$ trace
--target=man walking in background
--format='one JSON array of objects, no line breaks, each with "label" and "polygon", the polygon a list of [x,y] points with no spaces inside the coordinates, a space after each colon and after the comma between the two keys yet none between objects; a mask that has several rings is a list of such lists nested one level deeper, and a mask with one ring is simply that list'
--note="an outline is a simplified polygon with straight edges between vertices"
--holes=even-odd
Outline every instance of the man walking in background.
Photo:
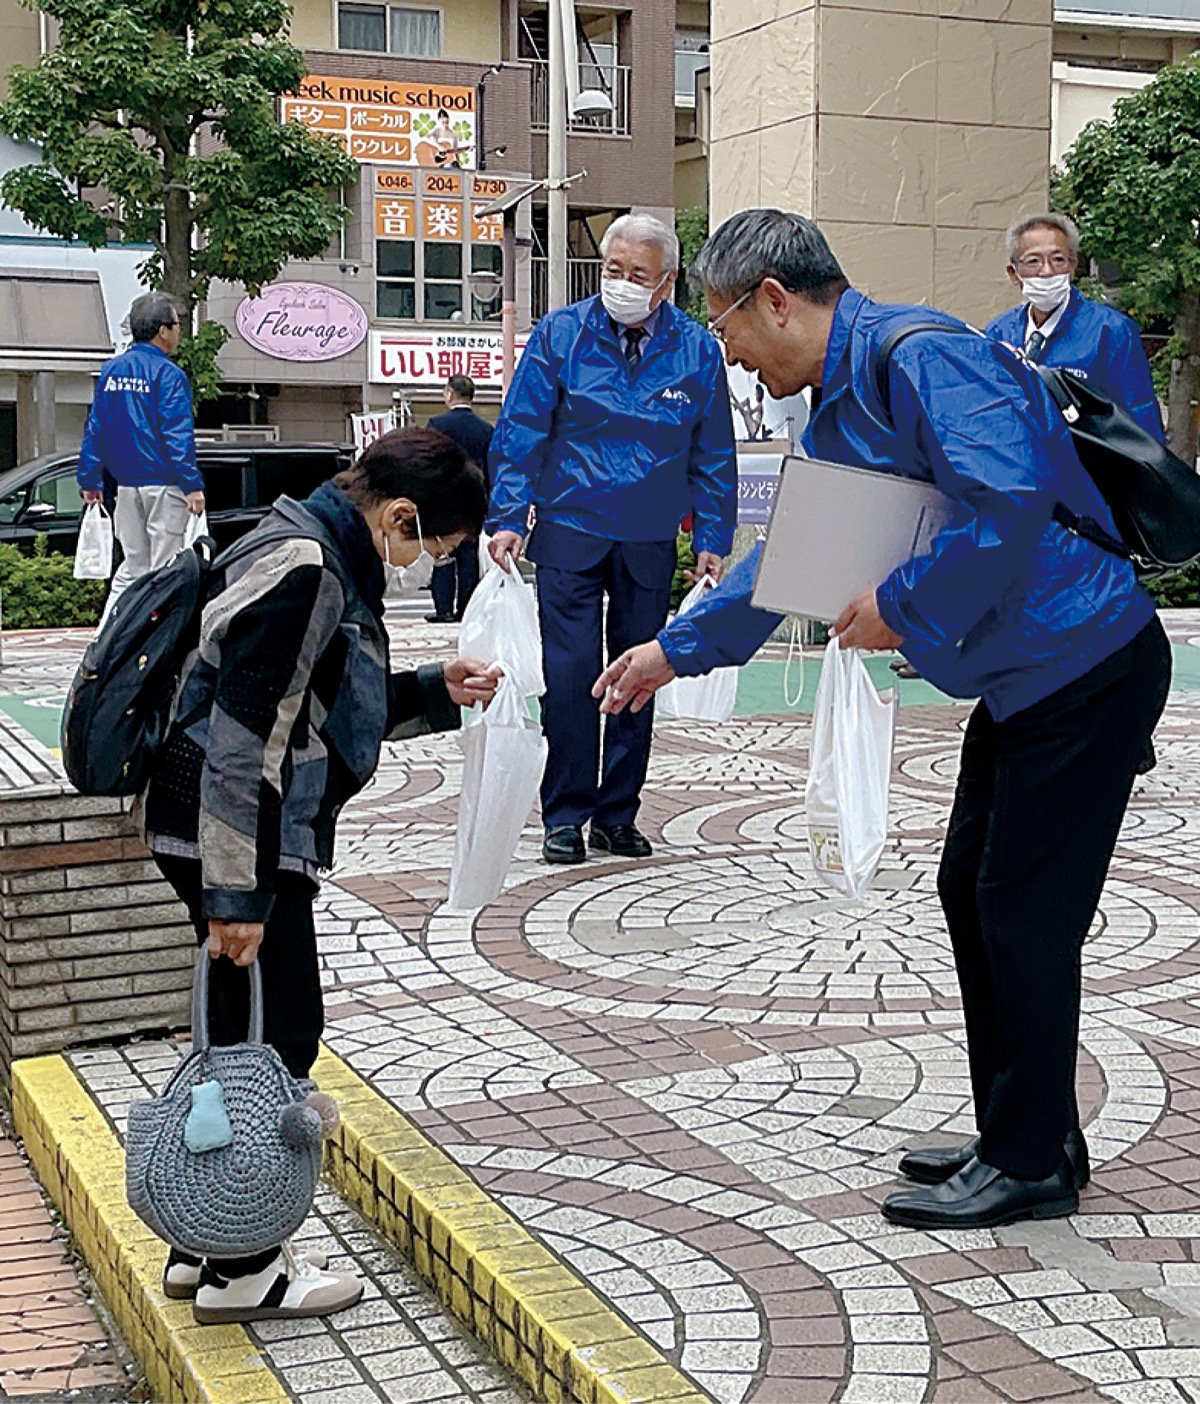
[{"label": "man walking in background", "polygon": [[506,569],[520,555],[532,505],[537,515],[528,555],[536,563],[546,685],[542,717],[549,748],[541,795],[547,862],[580,863],[586,858],[582,828],[590,823],[590,847],[629,859],[648,856],[652,846],[635,824],[651,746],[652,712],[607,717],[601,765],[599,712],[589,688],[602,663],[605,644],[610,658],[655,633],[667,619],[680,520],[693,513],[696,574],[718,578],[732,541],[736,507],[736,464],[729,394],[718,343],[670,301],[680,258],[674,231],[653,217],[629,214],[614,221],[603,236],[601,294],[543,316],[529,340],[503,407],[492,449],[491,554]]},{"label": "man walking in background", "polygon": [[1094,392],[1118,405],[1159,442],[1165,443],[1162,418],[1137,324],[1116,309],[1083,296],[1071,283],[1078,265],[1079,234],[1074,222],[1062,214],[1046,213],[1020,220],[1007,231],[1008,278],[1022,294],[1023,302],[991,321],[986,334],[1025,351],[1033,361],[1068,370],[1083,379]]},{"label": "man walking in background", "polygon": [[[474,411],[475,383],[470,377],[456,375],[449,378],[444,391],[445,412],[430,419],[429,426],[454,440],[487,477],[488,454],[494,430],[488,421]],[[426,617],[427,622],[444,623],[460,620],[479,579],[478,538],[467,538],[454,550],[452,561],[434,571],[430,587],[435,613]]]},{"label": "man walking in background", "polygon": [[183,546],[189,513],[200,514],[205,510],[204,485],[197,467],[191,389],[186,373],[170,359],[178,348],[182,329],[174,301],[162,292],[143,294],[132,303],[129,320],[134,345],[102,367],[87,422],[77,470],[77,482],[87,503],[103,501],[103,474],[106,470],[118,485],[113,527],[124,556],[116,571],[101,624],[119,595],[138,577],[169,562]]}]

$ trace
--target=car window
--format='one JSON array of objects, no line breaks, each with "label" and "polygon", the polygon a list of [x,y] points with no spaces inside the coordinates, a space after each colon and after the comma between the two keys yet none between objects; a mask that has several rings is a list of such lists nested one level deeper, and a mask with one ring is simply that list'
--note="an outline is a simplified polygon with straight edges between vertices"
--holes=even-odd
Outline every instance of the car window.
[{"label": "car window", "polygon": [[0,524],[12,524],[16,516],[26,504],[28,493],[28,486],[26,485],[9,493],[0,500]]},{"label": "car window", "polygon": [[198,459],[198,466],[203,479],[207,512],[216,513],[242,510],[248,503],[247,486],[244,480],[250,466],[249,456],[221,455],[202,455]]},{"label": "car window", "polygon": [[348,464],[337,451],[332,451],[262,452],[256,455],[257,501],[260,506],[268,506],[283,494],[300,501]]},{"label": "car window", "polygon": [[55,516],[59,518],[81,518],[84,506],[83,500],[76,481],[75,471],[73,467],[34,482],[30,502],[41,502],[50,504],[54,509]]}]

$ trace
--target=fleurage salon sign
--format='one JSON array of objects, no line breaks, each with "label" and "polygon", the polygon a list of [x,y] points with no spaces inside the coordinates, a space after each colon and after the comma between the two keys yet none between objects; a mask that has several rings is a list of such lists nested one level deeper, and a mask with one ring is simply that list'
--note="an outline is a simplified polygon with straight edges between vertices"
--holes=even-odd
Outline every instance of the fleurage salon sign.
[{"label": "fleurage salon sign", "polygon": [[364,309],[350,297],[336,289],[316,284],[289,282],[270,285],[257,297],[244,299],[237,309],[236,326],[241,337],[254,348],[277,359],[296,362],[315,362],[333,360],[354,350],[363,342],[368,330],[368,318]]}]

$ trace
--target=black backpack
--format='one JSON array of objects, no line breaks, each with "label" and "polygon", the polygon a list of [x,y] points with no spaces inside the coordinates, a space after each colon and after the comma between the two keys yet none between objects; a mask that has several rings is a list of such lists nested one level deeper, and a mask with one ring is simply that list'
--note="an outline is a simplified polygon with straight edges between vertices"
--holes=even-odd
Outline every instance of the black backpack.
[{"label": "black backpack", "polygon": [[[1121,539],[1116,539],[1091,517],[1077,515],[1062,503],[1055,504],[1053,517],[1062,527],[1131,562],[1140,578],[1153,578],[1183,569],[1200,558],[1200,475],[1134,421],[1124,408],[1100,396],[1069,370],[1031,363],[1067,423],[1076,452],[1112,512]],[[884,339],[877,363],[877,389],[886,408],[889,404],[887,364],[895,346],[912,334],[925,331],[981,333],[963,324],[924,322],[903,326]]]},{"label": "black backpack", "polygon": [[139,793],[149,779],[155,757],[165,739],[175,692],[187,656],[198,645],[201,615],[217,546],[211,537],[202,537],[168,564],[135,580],[116,601],[99,635],[89,644],[72,682],[62,718],[62,761],[70,781],[84,795],[124,796]]},{"label": "black backpack", "polygon": [[204,536],[166,565],[137,578],[117,599],[99,635],[89,644],[70,687],[61,725],[62,760],[69,779],[82,795],[131,796],[144,790],[169,728],[176,691],[188,656],[198,646],[202,612],[210,593],[210,578],[237,558],[271,541],[318,535],[319,529],[302,506],[282,497],[269,517],[218,556],[215,540]]}]

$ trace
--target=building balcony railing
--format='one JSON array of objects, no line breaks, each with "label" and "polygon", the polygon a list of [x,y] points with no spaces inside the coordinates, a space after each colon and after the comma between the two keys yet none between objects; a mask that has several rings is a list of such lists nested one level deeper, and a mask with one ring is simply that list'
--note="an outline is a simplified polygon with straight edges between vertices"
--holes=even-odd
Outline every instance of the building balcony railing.
[{"label": "building balcony railing", "polygon": [[[568,260],[567,273],[567,297],[569,302],[576,302],[599,292],[602,261],[596,258],[573,258]],[[533,257],[531,261],[531,316],[536,322],[548,309],[548,260],[543,257]]]},{"label": "building balcony railing", "polygon": [[[574,133],[626,137],[631,134],[630,117],[630,67],[623,65],[603,65],[581,62],[579,66],[580,89],[599,89],[610,98],[613,104],[613,111],[592,116],[571,118],[569,130]],[[549,64],[543,60],[529,60],[531,86],[532,129],[543,133],[548,129],[549,107]]]}]

